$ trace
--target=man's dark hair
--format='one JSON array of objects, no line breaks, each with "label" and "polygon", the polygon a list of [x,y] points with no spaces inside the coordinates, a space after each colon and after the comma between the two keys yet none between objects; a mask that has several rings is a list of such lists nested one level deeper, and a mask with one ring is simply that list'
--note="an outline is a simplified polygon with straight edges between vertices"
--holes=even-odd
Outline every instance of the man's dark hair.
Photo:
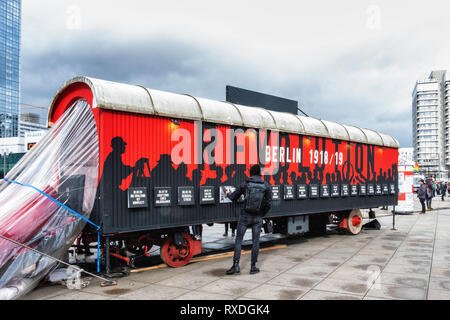
[{"label": "man's dark hair", "polygon": [[251,167],[250,171],[250,175],[253,176],[261,176],[261,167],[259,165],[255,165]]}]

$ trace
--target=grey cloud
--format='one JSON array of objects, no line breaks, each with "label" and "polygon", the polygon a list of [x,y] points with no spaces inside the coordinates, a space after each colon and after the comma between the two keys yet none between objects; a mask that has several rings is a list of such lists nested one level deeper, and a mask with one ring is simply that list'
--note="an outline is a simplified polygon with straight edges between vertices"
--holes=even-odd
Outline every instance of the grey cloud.
[{"label": "grey cloud", "polygon": [[300,100],[306,112],[312,116],[347,124],[370,128],[391,134],[397,138],[405,146],[410,145],[410,116],[402,112],[392,115],[386,114],[385,110],[391,108],[386,100],[376,92],[354,90],[355,85],[348,79],[364,82],[364,72],[368,67],[379,68],[386,68],[394,63],[394,57],[368,49],[356,53],[352,52],[336,58],[313,72],[309,71],[302,74],[288,73],[282,78],[276,78],[262,66],[250,64],[235,57],[229,59],[219,48],[215,48],[206,43],[185,41],[172,36],[150,38],[139,41],[134,39],[117,39],[112,36],[97,34],[95,38],[83,34],[61,44],[56,43],[36,52],[28,49],[23,55],[23,102],[48,105],[59,87],[67,80],[78,75],[85,75],[113,81],[143,85],[150,88],[190,94],[220,100],[224,99],[225,85],[229,84]]}]

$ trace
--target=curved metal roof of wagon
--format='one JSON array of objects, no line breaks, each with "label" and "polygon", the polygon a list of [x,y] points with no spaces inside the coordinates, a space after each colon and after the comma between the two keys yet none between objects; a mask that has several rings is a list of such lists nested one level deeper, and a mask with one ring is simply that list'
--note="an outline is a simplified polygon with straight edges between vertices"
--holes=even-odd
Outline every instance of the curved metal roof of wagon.
[{"label": "curved metal roof of wagon", "polygon": [[300,116],[289,113],[270,111],[262,108],[243,106],[226,102],[222,102],[185,95],[148,89],[141,86],[124,84],[86,77],[77,77],[68,81],[57,93],[50,108],[49,119],[52,115],[55,104],[66,88],[75,83],[83,83],[89,86],[93,94],[93,108],[97,108],[183,119],[193,120],[252,128],[257,128],[297,134],[316,136],[394,148],[399,148],[400,146],[397,140],[389,135],[375,131],[318,119]]}]

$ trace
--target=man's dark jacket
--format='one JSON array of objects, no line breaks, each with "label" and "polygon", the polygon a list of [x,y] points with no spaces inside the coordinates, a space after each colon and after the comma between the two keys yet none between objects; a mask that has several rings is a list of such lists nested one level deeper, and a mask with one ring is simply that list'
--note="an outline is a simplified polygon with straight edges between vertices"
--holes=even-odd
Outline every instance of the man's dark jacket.
[{"label": "man's dark jacket", "polygon": [[[262,177],[256,176],[251,176],[250,178],[245,181],[247,182],[242,183],[235,191],[228,195],[228,198],[233,201],[237,201],[241,196],[246,194],[248,187],[249,182],[265,184],[266,190],[263,203],[265,203],[269,204],[272,200],[272,193],[271,186],[265,181],[260,178]],[[241,213],[245,213],[245,209],[241,209]]]},{"label": "man's dark jacket", "polygon": [[418,190],[418,198],[421,199],[425,200],[426,199],[427,187],[425,183],[424,183],[422,184],[421,184]]}]

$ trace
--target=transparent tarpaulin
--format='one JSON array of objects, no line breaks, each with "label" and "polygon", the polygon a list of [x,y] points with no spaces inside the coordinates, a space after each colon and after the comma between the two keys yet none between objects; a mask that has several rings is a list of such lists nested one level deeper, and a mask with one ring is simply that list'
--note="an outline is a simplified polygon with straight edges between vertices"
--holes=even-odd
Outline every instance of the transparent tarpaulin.
[{"label": "transparent tarpaulin", "polygon": [[[30,152],[25,155],[6,177],[9,180],[32,186],[42,191],[88,219],[94,204],[98,179],[99,150],[96,126],[92,111],[86,100],[79,100],[61,116],[46,135]],[[63,258],[87,222],[34,189],[1,180],[0,185],[0,235],[28,246],[38,251],[59,259]],[[57,266],[58,262],[49,258],[6,240],[0,238],[0,299],[15,299],[29,292],[51,271]]]}]

